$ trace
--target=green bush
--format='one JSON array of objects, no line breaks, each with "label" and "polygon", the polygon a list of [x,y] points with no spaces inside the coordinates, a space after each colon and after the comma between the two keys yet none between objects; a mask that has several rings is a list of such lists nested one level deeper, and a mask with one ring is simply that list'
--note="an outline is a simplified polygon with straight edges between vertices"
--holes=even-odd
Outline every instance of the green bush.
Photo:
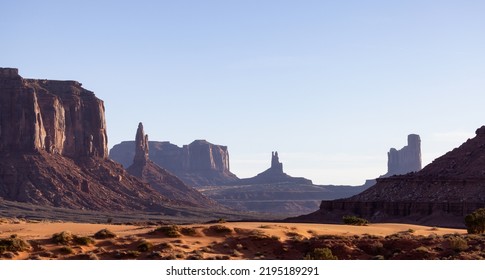
[{"label": "green bush", "polygon": [[344,216],[343,219],[343,223],[348,225],[352,225],[363,226],[368,224],[368,220],[354,216]]},{"label": "green bush", "polygon": [[468,233],[473,234],[481,234],[485,232],[485,208],[480,208],[465,217],[465,223],[467,230]]},{"label": "green bush", "polygon": [[197,231],[194,228],[184,227],[183,228],[182,227],[180,231],[183,235],[190,236],[195,236],[197,235]]},{"label": "green bush", "polygon": [[175,225],[170,225],[172,226],[161,226],[152,231],[152,233],[161,233],[165,235],[170,238],[176,238],[181,236],[180,231],[180,227]]},{"label": "green bush", "polygon": [[456,237],[450,237],[449,242],[449,244],[450,248],[456,252],[458,252],[465,251],[467,248],[468,250],[468,242],[463,238],[459,236],[454,236]]},{"label": "green bush", "polygon": [[146,252],[152,249],[153,248],[153,244],[145,240],[143,240],[137,247],[138,251],[141,252]]},{"label": "green bush", "polygon": [[75,235],[73,238],[73,242],[78,245],[82,245],[87,246],[95,243],[94,239],[90,237],[86,237],[80,236]]},{"label": "green bush", "polygon": [[71,232],[67,231],[61,231],[63,232],[53,234],[52,239],[52,241],[58,244],[68,245],[73,239],[74,238]]},{"label": "green bush", "polygon": [[311,252],[307,253],[307,254],[304,259],[307,260],[337,260],[339,259],[335,256],[333,254],[330,248],[316,248]]},{"label": "green bush", "polygon": [[216,233],[221,234],[228,234],[232,233],[232,229],[229,228],[225,226],[221,225],[212,225],[214,226],[210,226],[209,229],[210,230]]},{"label": "green bush", "polygon": [[94,237],[97,239],[102,239],[115,238],[117,235],[114,233],[107,229],[102,229],[94,234]]},{"label": "green bush", "polygon": [[0,239],[0,253],[3,253],[7,251],[10,252],[18,252],[25,251],[30,248],[30,245],[25,241],[19,238],[15,235],[13,235],[9,238],[4,239]]}]

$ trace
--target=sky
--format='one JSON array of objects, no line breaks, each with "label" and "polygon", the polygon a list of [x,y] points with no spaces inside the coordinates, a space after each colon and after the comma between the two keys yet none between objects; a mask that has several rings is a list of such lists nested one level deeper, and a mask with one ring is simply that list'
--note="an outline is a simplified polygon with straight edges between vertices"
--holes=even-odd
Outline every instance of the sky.
[{"label": "sky", "polygon": [[150,140],[169,141],[180,146],[201,138],[229,148],[231,171],[241,178],[254,176],[270,166],[271,151],[278,151],[286,173],[311,179],[318,184],[363,184],[365,179],[377,177],[387,172],[387,152],[392,146],[399,149],[406,145],[407,134],[416,133],[422,137],[423,166],[474,136],[474,131],[485,123],[485,1],[414,0],[402,1],[373,0],[313,1],[260,0],[96,1],[0,1],[0,63],[0,67],[16,67],[24,78],[76,80],[105,102],[109,146],[134,138],[138,122],[142,122]]}]

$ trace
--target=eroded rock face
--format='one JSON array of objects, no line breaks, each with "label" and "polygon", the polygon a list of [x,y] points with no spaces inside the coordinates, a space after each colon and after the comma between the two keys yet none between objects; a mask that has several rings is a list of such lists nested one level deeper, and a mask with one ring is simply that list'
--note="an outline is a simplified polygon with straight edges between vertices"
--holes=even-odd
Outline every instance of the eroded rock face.
[{"label": "eroded rock face", "polygon": [[18,69],[0,68],[0,196],[8,200],[60,207],[79,209],[108,210],[133,210],[160,211],[172,201],[159,194],[148,185],[130,175],[120,166],[107,158],[107,141],[103,102],[91,92],[81,87],[80,83],[73,81],[60,81],[25,79],[18,75]]},{"label": "eroded rock face", "polygon": [[150,160],[148,156],[149,152],[148,143],[148,135],[145,135],[142,123],[139,123],[135,140],[135,153],[132,165],[127,170],[130,174],[149,184],[154,189],[162,195],[182,205],[207,208],[223,208],[214,201],[206,197],[193,188],[187,185],[177,177]]},{"label": "eroded rock face", "polygon": [[[230,172],[229,159],[229,154],[227,146],[216,145],[203,140],[196,140],[190,144],[179,147],[169,142],[148,141],[149,158],[154,163],[176,175],[189,185],[198,186],[229,183],[237,180],[236,176]],[[130,166],[135,155],[134,150],[135,142],[131,141],[125,141],[114,146],[110,151],[110,158],[122,164],[126,167]]]},{"label": "eroded rock face", "polygon": [[421,170],[422,166],[421,153],[421,141],[419,135],[414,134],[410,134],[408,137],[408,145],[399,150],[392,147],[388,153],[388,172],[381,177],[388,177],[394,175],[400,175]]},{"label": "eroded rock face", "polygon": [[60,81],[25,79],[19,76],[17,69],[1,68],[0,73],[0,86],[1,90],[0,101],[0,151],[36,151],[43,150],[47,152],[75,158],[82,156],[94,156],[104,158],[108,156],[106,126],[104,115],[104,102],[95,97],[93,93],[82,88],[80,83],[73,81]]}]

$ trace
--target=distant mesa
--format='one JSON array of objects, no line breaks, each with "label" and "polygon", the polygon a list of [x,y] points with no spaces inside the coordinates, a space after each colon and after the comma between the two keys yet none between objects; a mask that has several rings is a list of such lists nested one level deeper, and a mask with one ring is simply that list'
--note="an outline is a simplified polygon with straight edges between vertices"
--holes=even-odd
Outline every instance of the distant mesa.
[{"label": "distant mesa", "polygon": [[[408,222],[442,226],[463,227],[463,217],[478,208],[485,207],[485,138],[485,125],[476,130],[476,135],[473,139],[469,139],[459,147],[438,158],[418,172],[384,178],[379,178],[374,186],[359,194],[349,198],[330,201],[322,201],[319,211],[293,219],[293,221],[338,222],[342,216],[351,214],[361,216],[376,222]],[[415,163],[418,152],[415,145],[412,152]],[[418,143],[414,137],[413,143]],[[416,163],[415,168],[419,167]]]},{"label": "distant mesa", "polygon": [[[229,159],[229,153],[227,147],[210,143],[205,140],[195,140],[190,144],[179,147],[169,142],[148,141],[148,156],[151,161],[175,175],[187,184],[193,186],[204,186],[230,183],[238,180],[237,176],[230,172]],[[114,146],[110,151],[109,157],[126,167],[130,166],[135,155],[135,141],[125,141]]]},{"label": "distant mesa", "polygon": [[149,184],[154,189],[162,195],[182,205],[189,206],[209,208],[222,208],[216,202],[206,197],[196,190],[188,186],[182,181],[174,175],[159,166],[149,159],[149,151],[148,136],[144,132],[143,124],[139,123],[136,134],[135,147],[135,153],[132,165],[126,170],[132,175]]},{"label": "distant mesa", "polygon": [[290,182],[302,184],[312,184],[311,180],[301,177],[293,177],[283,172],[283,164],[279,160],[278,151],[272,152],[271,163],[270,168],[259,174],[254,177],[242,179],[234,183],[239,185],[250,184],[264,184],[275,183]]},{"label": "distant mesa", "polygon": [[18,75],[18,70],[11,68],[0,68],[0,197],[8,200],[66,208],[119,211],[126,210],[161,211],[171,201],[126,172],[121,166],[108,159],[107,136],[104,104],[93,93],[81,87],[81,83],[74,81],[64,81],[25,79]]}]

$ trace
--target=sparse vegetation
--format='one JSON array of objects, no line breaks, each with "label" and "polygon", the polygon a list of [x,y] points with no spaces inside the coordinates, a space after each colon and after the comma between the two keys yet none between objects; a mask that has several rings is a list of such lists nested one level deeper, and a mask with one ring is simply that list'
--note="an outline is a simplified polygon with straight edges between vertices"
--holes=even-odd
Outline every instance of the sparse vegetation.
[{"label": "sparse vegetation", "polygon": [[343,223],[349,225],[364,226],[368,224],[368,220],[354,216],[344,216],[343,219]]},{"label": "sparse vegetation", "polygon": [[95,243],[95,240],[93,238],[85,236],[80,236],[74,235],[73,240],[74,243],[78,245],[80,245],[87,246]]},{"label": "sparse vegetation", "polygon": [[229,234],[233,232],[233,230],[225,226],[221,225],[214,225],[209,227],[209,230],[219,234]]},{"label": "sparse vegetation", "polygon": [[53,234],[52,239],[52,241],[58,244],[66,245],[70,243],[73,239],[74,237],[72,233],[68,231],[61,231],[63,232]]},{"label": "sparse vegetation", "polygon": [[94,234],[94,238],[98,239],[102,239],[115,238],[117,235],[111,231],[107,229],[102,229]]},{"label": "sparse vegetation", "polygon": [[152,233],[156,234],[157,233],[161,233],[170,238],[176,238],[181,236],[180,229],[181,228],[175,225],[170,225],[172,226],[161,226],[152,231]]},{"label": "sparse vegetation", "polygon": [[138,251],[141,252],[146,252],[152,249],[153,248],[153,244],[152,243],[145,240],[142,240],[138,246],[137,247]]},{"label": "sparse vegetation", "polygon": [[449,238],[449,244],[450,248],[456,252],[458,252],[465,251],[467,248],[468,250],[468,242],[463,238],[459,236],[454,236]]},{"label": "sparse vegetation", "polygon": [[73,252],[74,252],[72,248],[67,246],[64,246],[60,248],[59,251],[62,254],[68,255],[69,254],[73,254]]},{"label": "sparse vegetation", "polygon": [[485,231],[485,208],[480,208],[465,217],[465,225],[467,229],[467,232],[471,234],[483,234]]},{"label": "sparse vegetation", "polygon": [[180,231],[183,235],[188,236],[197,236],[197,232],[194,228],[184,227],[180,229]]},{"label": "sparse vegetation", "polygon": [[11,235],[10,238],[2,239],[0,239],[0,253],[9,252],[20,252],[28,250],[30,246],[27,242],[22,239],[19,238],[15,235]]},{"label": "sparse vegetation", "polygon": [[335,256],[333,254],[330,248],[316,248],[311,252],[307,253],[307,254],[304,259],[307,260],[336,260],[339,259]]}]

